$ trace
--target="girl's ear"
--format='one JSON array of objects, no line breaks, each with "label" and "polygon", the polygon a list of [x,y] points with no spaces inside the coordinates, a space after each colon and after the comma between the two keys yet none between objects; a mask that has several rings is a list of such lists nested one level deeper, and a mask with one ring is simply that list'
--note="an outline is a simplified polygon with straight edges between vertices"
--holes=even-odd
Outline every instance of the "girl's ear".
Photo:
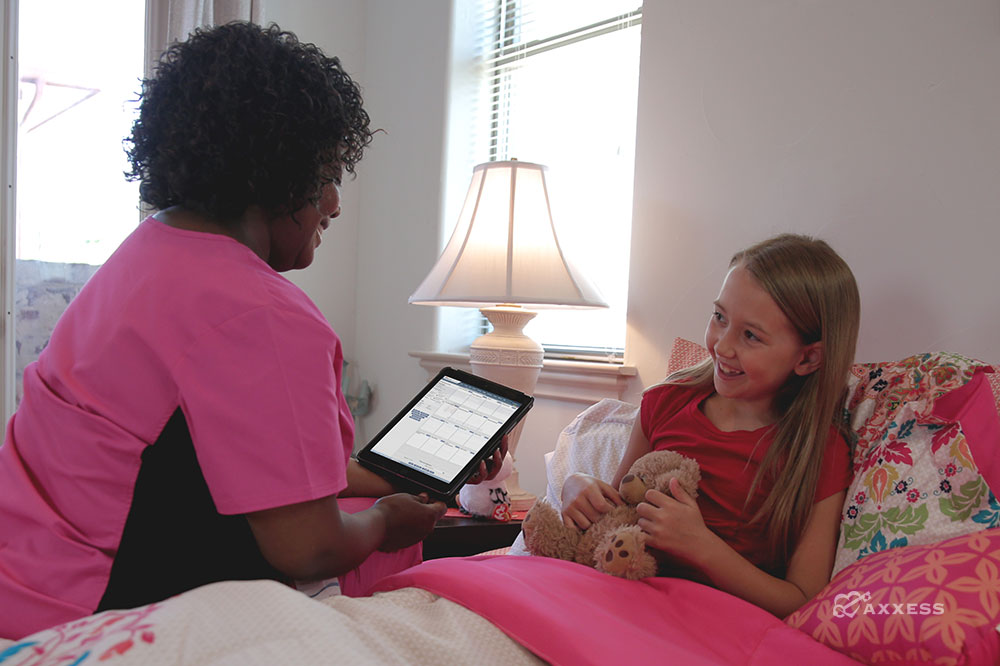
[{"label": "girl's ear", "polygon": [[805,346],[802,357],[798,363],[794,368],[794,372],[800,376],[805,376],[810,374],[822,367],[824,359],[824,351],[823,342],[819,341]]}]

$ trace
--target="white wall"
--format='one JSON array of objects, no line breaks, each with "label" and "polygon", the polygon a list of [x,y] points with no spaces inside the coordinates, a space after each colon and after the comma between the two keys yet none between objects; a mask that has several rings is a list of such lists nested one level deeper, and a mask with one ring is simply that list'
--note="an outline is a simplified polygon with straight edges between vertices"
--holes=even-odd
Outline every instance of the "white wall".
[{"label": "white wall", "polygon": [[[347,176],[341,191],[342,213],[324,234],[322,246],[316,253],[313,265],[306,271],[291,271],[285,275],[305,290],[316,303],[341,338],[347,359],[353,361],[356,347],[357,251],[359,222],[361,211],[361,178],[353,179]],[[365,76],[364,0],[290,0],[286,2],[268,2],[265,7],[264,23],[274,22],[284,29],[295,33],[301,41],[317,44],[327,55],[336,56],[353,79],[363,84]],[[366,164],[363,160],[358,170],[360,175]]]},{"label": "white wall", "polygon": [[663,351],[675,335],[701,341],[709,307],[733,251],[782,229],[817,234],[827,239],[852,264],[860,285],[863,313],[858,360],[886,360],[940,348],[1000,362],[1000,306],[994,260],[1000,239],[1000,5],[993,0],[923,0],[808,2],[797,0],[759,0],[752,3],[718,0],[648,1],[644,9],[627,358],[639,367],[642,384],[657,380],[665,367]]},{"label": "white wall", "polygon": [[366,74],[364,83],[366,106],[375,126],[386,132],[377,136],[362,167],[361,186],[362,219],[357,248],[358,260],[355,358],[361,374],[375,385],[373,411],[361,424],[359,441],[362,445],[426,383],[426,374],[408,354],[409,350],[430,349],[434,343],[434,308],[407,305],[407,299],[434,262],[440,250],[447,97],[450,44],[451,4],[445,0],[406,1],[402,0],[367,0],[366,5]]},{"label": "white wall", "polygon": [[264,22],[273,22],[340,58],[345,68],[361,86],[372,128],[380,129],[359,166],[357,180],[347,180],[342,190],[342,214],[326,233],[313,265],[307,270],[287,274],[312,297],[342,339],[345,354],[357,378],[369,381],[375,389],[371,414],[359,423],[357,441],[361,446],[426,382],[426,374],[408,354],[409,350],[434,348],[434,309],[407,305],[407,298],[429,268],[440,248],[449,60],[449,41],[452,6],[447,0],[291,0],[266,4]]},{"label": "white wall", "polygon": [[[626,392],[634,400],[642,386],[662,378],[669,344],[676,335],[699,341],[730,254],[748,244],[782,230],[817,234],[829,240],[853,266],[862,291],[863,317],[858,360],[886,360],[939,348],[1000,362],[1000,294],[995,286],[993,257],[1000,240],[1000,5],[994,0],[844,0],[821,2],[798,0],[647,0],[644,6],[627,358],[640,372]],[[443,182],[463,179],[446,170],[451,3],[447,0],[290,1],[268,5],[268,16],[336,54],[363,52],[356,68],[374,125],[387,130],[373,144],[353,192],[347,188],[339,248],[328,233],[317,264],[302,280],[344,339],[347,355],[377,388],[376,410],[364,421],[359,440],[371,435],[425,382],[426,374],[406,352],[434,348],[434,309],[406,305],[406,299],[436,259],[441,243],[440,223],[453,224],[451,198],[442,201]],[[559,429],[584,405],[571,401],[540,399],[525,426],[518,463],[524,487],[539,494],[545,488],[541,454],[551,448]]]}]

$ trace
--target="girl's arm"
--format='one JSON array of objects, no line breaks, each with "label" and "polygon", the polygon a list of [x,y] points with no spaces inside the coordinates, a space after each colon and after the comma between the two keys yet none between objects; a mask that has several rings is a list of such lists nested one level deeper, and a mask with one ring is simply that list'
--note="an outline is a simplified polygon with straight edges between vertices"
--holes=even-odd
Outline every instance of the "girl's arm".
[{"label": "girl's arm", "polygon": [[674,478],[670,487],[672,497],[654,490],[647,491],[646,502],[639,505],[639,526],[648,536],[647,545],[664,551],[697,568],[718,588],[753,603],[780,617],[785,617],[817,594],[829,581],[833,563],[840,522],[840,514],[846,492],[841,492],[817,502],[814,506],[801,537],[790,559],[785,580],[772,576],[751,563],[705,526],[696,502],[683,491]]},{"label": "girl's arm", "polygon": [[630,440],[611,484],[616,488],[620,485],[621,480],[626,474],[636,460],[652,450],[651,444],[648,440],[643,431],[639,414],[637,415],[631,431]]},{"label": "girl's arm", "polygon": [[635,460],[652,449],[643,432],[638,414],[630,433],[630,439],[613,481],[610,485],[591,475],[582,473],[571,474],[565,481],[561,492],[563,523],[570,527],[575,526],[585,530],[604,513],[624,503],[617,490],[622,478]]}]

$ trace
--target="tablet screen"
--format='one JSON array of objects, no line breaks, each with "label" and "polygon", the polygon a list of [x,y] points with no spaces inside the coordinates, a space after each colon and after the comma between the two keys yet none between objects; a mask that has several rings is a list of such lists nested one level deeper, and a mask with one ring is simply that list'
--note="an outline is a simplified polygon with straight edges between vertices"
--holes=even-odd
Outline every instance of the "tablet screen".
[{"label": "tablet screen", "polygon": [[431,387],[409,410],[370,450],[400,464],[420,471],[447,484],[451,483],[483,449],[522,405],[518,402],[454,377],[441,375]]}]

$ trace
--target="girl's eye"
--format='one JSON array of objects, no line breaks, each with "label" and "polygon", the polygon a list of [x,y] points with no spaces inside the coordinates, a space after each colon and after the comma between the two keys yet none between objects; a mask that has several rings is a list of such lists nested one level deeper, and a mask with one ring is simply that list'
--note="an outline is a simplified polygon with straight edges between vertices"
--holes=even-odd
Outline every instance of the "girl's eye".
[{"label": "girl's eye", "polygon": [[754,333],[749,330],[747,330],[744,334],[747,339],[753,341],[759,341],[759,339]]},{"label": "girl's eye", "polygon": [[714,310],[711,317],[717,321],[723,321],[723,315],[719,312]]}]

